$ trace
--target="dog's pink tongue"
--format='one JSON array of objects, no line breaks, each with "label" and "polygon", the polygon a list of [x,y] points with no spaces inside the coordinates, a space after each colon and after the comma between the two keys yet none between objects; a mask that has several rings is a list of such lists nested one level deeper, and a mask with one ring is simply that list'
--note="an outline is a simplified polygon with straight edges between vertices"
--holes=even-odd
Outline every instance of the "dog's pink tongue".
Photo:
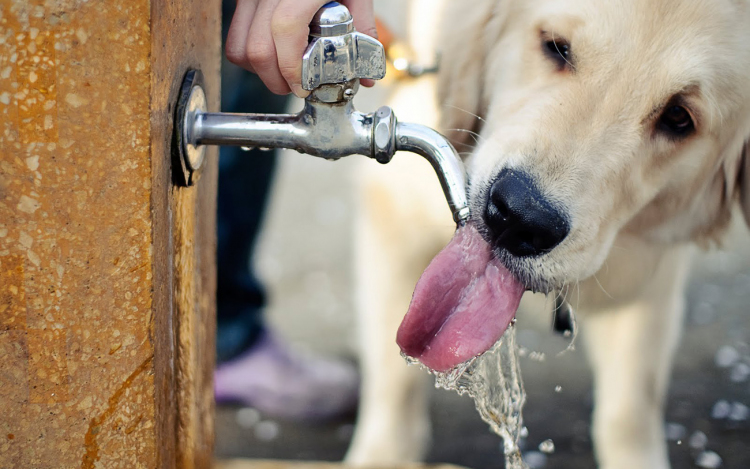
[{"label": "dog's pink tongue", "polygon": [[458,230],[449,244],[434,258],[418,282],[408,311],[398,331],[397,342],[405,354],[418,360],[431,369],[437,371],[446,371],[487,350],[503,335],[516,313],[524,288],[493,255],[489,245],[471,225],[466,225]]}]

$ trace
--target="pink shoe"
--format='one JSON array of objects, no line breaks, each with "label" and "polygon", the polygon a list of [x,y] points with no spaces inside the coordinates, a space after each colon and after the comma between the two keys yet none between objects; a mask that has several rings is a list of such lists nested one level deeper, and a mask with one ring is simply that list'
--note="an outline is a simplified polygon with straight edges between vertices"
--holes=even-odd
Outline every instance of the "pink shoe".
[{"label": "pink shoe", "polygon": [[230,361],[218,366],[214,374],[216,403],[236,402],[252,407],[269,416],[298,420],[325,420],[339,417],[354,410],[358,400],[358,388],[359,378],[355,368],[346,362],[297,355],[269,334],[265,333],[250,350]]}]

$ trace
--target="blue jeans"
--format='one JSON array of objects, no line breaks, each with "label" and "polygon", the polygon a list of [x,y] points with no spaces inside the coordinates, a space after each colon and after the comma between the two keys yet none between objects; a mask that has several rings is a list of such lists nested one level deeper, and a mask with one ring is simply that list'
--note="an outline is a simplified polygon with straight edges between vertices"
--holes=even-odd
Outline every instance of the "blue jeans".
[{"label": "blue jeans", "polygon": [[[217,306],[218,325],[217,332],[217,360],[227,361],[250,348],[263,331],[263,319],[262,312],[265,305],[265,295],[264,288],[254,274],[251,262],[257,236],[265,208],[276,162],[276,152],[244,151],[237,147],[220,147],[217,227],[218,231],[217,262],[218,273]],[[278,113],[284,110],[287,98],[270,93],[257,76],[230,63],[224,57],[222,65],[222,97],[221,110],[227,112],[245,112]],[[224,2],[224,38],[225,40],[234,2]]]}]

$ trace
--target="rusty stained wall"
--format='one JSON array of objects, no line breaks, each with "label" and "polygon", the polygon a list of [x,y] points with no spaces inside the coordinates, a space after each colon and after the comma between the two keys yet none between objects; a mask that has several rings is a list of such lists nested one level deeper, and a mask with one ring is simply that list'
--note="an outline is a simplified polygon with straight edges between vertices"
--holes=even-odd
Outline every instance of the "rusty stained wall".
[{"label": "rusty stained wall", "polygon": [[0,468],[45,467],[118,468],[154,467],[156,461],[152,318],[150,121],[150,1],[0,0]]},{"label": "rusty stained wall", "polygon": [[[154,296],[155,310],[161,311],[171,309],[171,315],[161,314],[156,317],[155,364],[159,439],[162,443],[159,456],[161,467],[173,466],[182,469],[211,467],[213,435],[213,371],[215,360],[215,304],[216,194],[218,171],[218,148],[207,148],[205,168],[196,186],[187,188],[172,186],[168,167],[171,149],[172,117],[182,78],[190,67],[203,70],[209,110],[219,110],[221,43],[221,2],[217,0],[152,0],[152,69],[151,73],[152,93],[152,159],[153,165],[152,210],[154,214],[154,275],[156,279]],[[174,349],[166,336],[166,330],[174,333]],[[171,282],[171,291],[166,288],[168,278]]]}]

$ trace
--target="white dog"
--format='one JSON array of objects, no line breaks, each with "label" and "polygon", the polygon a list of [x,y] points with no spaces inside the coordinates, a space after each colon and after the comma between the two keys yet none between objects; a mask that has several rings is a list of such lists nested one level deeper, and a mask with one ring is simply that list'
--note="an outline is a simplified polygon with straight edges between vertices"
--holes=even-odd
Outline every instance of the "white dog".
[{"label": "white dog", "polygon": [[[600,468],[669,468],[662,416],[671,359],[680,335],[690,244],[704,245],[722,236],[738,197],[750,220],[750,165],[744,149],[750,134],[750,5],[746,0],[475,0],[468,2],[445,0],[446,10],[438,41],[441,53],[438,108],[430,108],[431,78],[403,85],[393,100],[397,116],[404,121],[440,113],[440,126],[460,150],[473,147],[467,159],[472,221],[430,267],[398,336],[403,350],[442,370],[486,349],[507,327],[523,290],[567,293],[575,285],[572,301],[582,319],[581,329],[595,374],[594,445]],[[368,172],[362,182],[361,218],[358,225],[358,293],[362,327],[364,383],[360,418],[348,460],[359,464],[396,462],[421,458],[430,435],[422,386],[426,373],[406,368],[393,341],[419,275],[453,231],[443,198],[427,164],[414,158],[395,158],[389,172]],[[440,1],[413,1],[412,24],[422,24]],[[422,61],[431,61],[430,34],[411,31]],[[484,336],[477,338],[468,322],[482,320]],[[505,302],[500,311],[487,311],[499,296]],[[436,301],[433,296],[448,291],[458,292]]]}]

